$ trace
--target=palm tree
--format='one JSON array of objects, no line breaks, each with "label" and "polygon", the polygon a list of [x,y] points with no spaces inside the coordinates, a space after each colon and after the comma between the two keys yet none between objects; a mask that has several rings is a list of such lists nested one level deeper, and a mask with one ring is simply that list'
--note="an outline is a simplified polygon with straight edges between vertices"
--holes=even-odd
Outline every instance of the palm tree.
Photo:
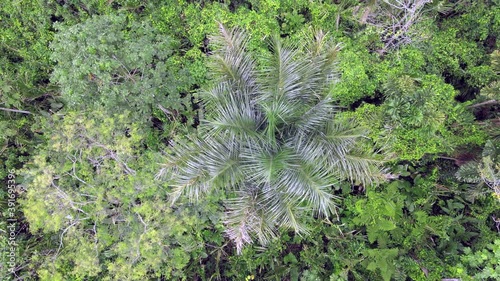
[{"label": "palm tree", "polygon": [[329,216],[335,209],[335,197],[331,191],[333,185],[345,179],[365,185],[371,184],[379,173],[379,161],[374,159],[373,146],[366,140],[367,130],[353,125],[351,120],[337,118],[336,108],[325,95],[335,77],[335,63],[340,47],[329,43],[322,31],[315,33],[314,39],[301,50],[285,47],[277,37],[271,43],[272,51],[263,67],[257,70],[255,61],[246,50],[249,38],[245,33],[237,29],[228,30],[220,25],[220,35],[210,38],[217,48],[212,57],[211,71],[214,75],[214,86],[200,93],[207,114],[198,128],[198,136],[190,143],[173,145],[173,156],[167,160],[171,171],[170,184],[173,188],[172,199],[174,203],[182,194],[195,201],[205,194],[220,191],[224,192],[225,220],[228,235],[235,243],[239,253],[244,244],[251,243],[256,238],[264,245],[276,236],[276,227],[289,227],[299,233],[307,232],[300,219],[307,215]]}]

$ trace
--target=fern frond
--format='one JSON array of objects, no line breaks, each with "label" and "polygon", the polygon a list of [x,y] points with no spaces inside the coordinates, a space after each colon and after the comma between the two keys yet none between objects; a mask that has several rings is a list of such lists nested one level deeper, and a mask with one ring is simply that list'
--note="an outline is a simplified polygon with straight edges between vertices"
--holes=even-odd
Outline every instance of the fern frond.
[{"label": "fern frond", "polygon": [[456,174],[457,179],[464,182],[473,183],[477,183],[481,182],[481,177],[478,171],[478,167],[479,163],[472,161],[465,164],[460,167]]}]

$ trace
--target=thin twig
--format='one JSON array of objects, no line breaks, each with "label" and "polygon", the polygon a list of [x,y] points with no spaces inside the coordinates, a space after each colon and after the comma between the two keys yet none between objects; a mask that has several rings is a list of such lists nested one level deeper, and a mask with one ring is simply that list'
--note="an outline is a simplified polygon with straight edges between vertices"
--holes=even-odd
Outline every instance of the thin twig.
[{"label": "thin twig", "polygon": [[26,114],[34,114],[29,111],[14,109],[0,107],[0,110],[11,112]]}]

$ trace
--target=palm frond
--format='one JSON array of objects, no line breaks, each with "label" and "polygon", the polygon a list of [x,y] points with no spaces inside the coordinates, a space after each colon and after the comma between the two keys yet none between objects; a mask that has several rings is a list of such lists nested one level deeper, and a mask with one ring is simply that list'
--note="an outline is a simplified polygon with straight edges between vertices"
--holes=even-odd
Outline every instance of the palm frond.
[{"label": "palm frond", "polygon": [[286,96],[293,97],[303,93],[304,82],[301,74],[307,69],[307,65],[301,60],[297,60],[298,52],[297,50],[293,50],[282,46],[280,41],[278,38],[274,38],[271,45],[273,52],[271,57],[268,63],[268,67],[264,70],[263,75],[261,80],[263,93],[261,99],[266,101],[283,100]]},{"label": "palm frond", "polygon": [[307,51],[305,58],[307,62],[307,71],[303,73],[302,77],[305,82],[306,87],[305,91],[314,94],[317,98],[321,98],[322,94],[330,87],[332,83],[338,79],[339,74],[336,69],[338,55],[341,49],[341,44],[333,44],[327,40],[326,34],[320,30],[312,32],[313,38],[310,44],[306,47]]},{"label": "palm frond", "polygon": [[401,95],[406,95],[404,94],[416,92],[418,88],[417,85],[418,79],[405,75],[396,77],[389,77],[386,82],[383,86],[383,88],[387,96],[391,98],[397,98]]},{"label": "palm frond", "polygon": [[494,143],[493,141],[489,140],[485,143],[485,145],[482,153],[482,157],[491,157],[493,161],[495,161],[500,160],[500,144],[498,143]]},{"label": "palm frond", "polygon": [[203,91],[199,93],[201,100],[205,109],[208,113],[212,112],[221,103],[225,103],[227,99],[227,95],[230,95],[231,87],[229,83],[225,82],[221,82],[207,90]]},{"label": "palm frond", "polygon": [[274,226],[266,220],[266,215],[261,212],[262,209],[259,203],[259,195],[257,190],[253,188],[245,188],[238,192],[237,192],[235,197],[226,201],[225,205],[228,210],[226,214],[225,222],[227,226],[226,232],[231,240],[236,244],[237,252],[240,253],[245,244],[249,244],[253,242],[252,236],[256,236],[261,244],[265,245],[269,243],[276,235],[274,231]]},{"label": "palm frond", "polygon": [[[173,180],[171,187],[174,189],[171,191],[170,198],[171,204],[173,204],[178,200],[181,195],[187,197],[191,202],[199,200],[202,196],[208,192],[211,187],[209,184],[209,175],[207,170],[201,169],[201,163],[190,162],[183,167],[181,171],[177,171],[176,176]],[[190,173],[191,170],[194,173]]]},{"label": "palm frond", "polygon": [[[211,187],[209,184],[209,173],[205,170],[200,170],[197,164],[200,163],[189,163],[195,165],[186,165],[182,172],[175,173],[178,175],[173,179],[174,184],[170,185],[174,188],[170,193],[170,200],[172,205],[182,196],[186,197],[192,202],[197,201],[207,193]],[[186,173],[190,170],[197,171],[196,174],[190,174]]]},{"label": "palm frond", "polygon": [[494,50],[490,55],[491,60],[491,64],[493,71],[494,71],[498,74],[500,74],[500,50],[496,49],[498,50]]},{"label": "palm frond", "polygon": [[299,234],[307,234],[308,230],[306,226],[301,223],[299,219],[303,212],[301,211],[307,211],[307,209],[298,205],[295,200],[290,200],[292,195],[274,187],[269,186],[263,189],[263,195],[260,201],[261,201],[262,210],[265,214],[266,218],[275,225],[280,225],[287,228],[292,229]]},{"label": "palm frond", "polygon": [[365,137],[368,132],[365,128],[354,125],[347,120],[337,120],[328,122],[323,132],[315,134],[307,133],[309,134],[301,133],[297,134],[293,140],[288,145],[293,146],[302,158],[311,163],[319,161],[328,169],[343,159],[353,148],[359,141],[360,139]]},{"label": "palm frond", "polygon": [[231,85],[242,90],[242,92],[254,94],[256,85],[254,59],[246,52],[246,48],[249,41],[248,35],[242,31],[236,28],[231,29],[227,29],[221,24],[219,24],[219,35],[210,37],[211,43],[218,49],[214,53],[211,66],[210,68],[214,75],[221,81],[227,82]]},{"label": "palm frond", "polygon": [[268,140],[272,143],[276,143],[276,141],[281,140],[285,134],[285,130],[287,129],[288,125],[300,118],[302,104],[298,102],[291,102],[285,99],[278,100],[274,100],[267,104],[261,104],[262,111],[266,119],[265,135],[266,135]]},{"label": "palm frond", "polygon": [[332,120],[335,108],[332,104],[331,99],[322,99],[316,104],[307,109],[294,123],[293,126],[298,136],[302,134],[306,135],[311,133],[317,131],[324,129],[324,125]]},{"label": "palm frond", "polygon": [[297,155],[290,149],[285,149],[275,150],[272,146],[262,143],[260,144],[254,143],[250,146],[242,150],[241,157],[244,162],[242,165],[247,174],[247,180],[248,180],[257,184],[272,184],[279,175],[281,171],[287,168],[296,166],[296,164],[299,159]]},{"label": "palm frond", "polygon": [[500,80],[495,80],[497,81],[494,81],[489,84],[481,89],[481,96],[487,99],[494,100],[495,100],[498,102],[500,102]]},{"label": "palm frond", "polygon": [[496,196],[500,199],[500,146],[492,141],[487,141],[483,150],[481,162],[471,161],[461,166],[455,175],[461,181],[469,183],[476,183],[480,185],[485,185],[492,189],[496,194]]},{"label": "palm frond", "polygon": [[438,1],[432,4],[432,8],[434,9],[438,12],[444,15],[447,15],[453,12],[456,4],[452,3],[449,3],[449,1],[444,1]]},{"label": "palm frond", "polygon": [[199,155],[197,161],[202,162],[205,167],[204,169],[208,171],[210,178],[209,184],[215,188],[230,188],[244,181],[244,175],[240,168],[242,162],[240,150],[241,150],[241,144],[235,140],[231,141],[212,138],[210,141],[204,142],[202,146],[203,150]]},{"label": "palm frond", "polygon": [[342,178],[350,180],[352,182],[358,182],[365,186],[369,186],[383,179],[383,172],[380,168],[384,162],[383,160],[378,160],[374,155],[368,155],[365,153],[357,151],[353,151],[346,155],[338,161],[336,162],[337,172]]},{"label": "palm frond", "polygon": [[206,130],[207,134],[212,136],[225,135],[232,137],[251,136],[257,138],[258,134],[257,130],[263,121],[261,116],[247,103],[240,103],[236,100],[231,100],[226,103],[220,103],[214,111],[215,115],[211,120],[206,120],[204,129]]},{"label": "palm frond", "polygon": [[184,195],[192,201],[196,201],[204,194],[215,188],[228,188],[236,185],[243,181],[244,176],[239,168],[240,157],[239,152],[240,147],[238,142],[230,142],[213,139],[209,142],[199,140],[191,145],[179,146],[175,148],[174,159],[170,164],[174,166],[172,175],[175,175],[170,179],[171,185],[174,189],[172,193],[172,202],[176,201],[180,195]]},{"label": "palm frond", "polygon": [[279,176],[279,180],[276,184],[277,187],[285,193],[289,195],[287,198],[287,205],[293,205],[297,207],[304,203],[320,215],[327,216],[332,213],[335,207],[333,199],[335,198],[330,191],[330,187],[338,181],[327,172],[321,168],[303,163],[300,167],[293,169],[286,169],[281,172]]}]

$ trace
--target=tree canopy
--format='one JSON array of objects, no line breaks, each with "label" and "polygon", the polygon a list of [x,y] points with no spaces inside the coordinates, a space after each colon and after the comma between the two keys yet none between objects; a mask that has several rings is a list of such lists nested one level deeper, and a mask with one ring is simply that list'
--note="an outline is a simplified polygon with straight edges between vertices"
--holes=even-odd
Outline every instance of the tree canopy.
[{"label": "tree canopy", "polygon": [[205,0],[88,0],[18,1],[0,0],[0,175],[5,185],[0,189],[0,244],[2,248],[1,280],[456,280],[500,280],[499,144],[500,130],[499,79],[500,6],[497,0],[376,0],[372,1],[246,0],[209,1]]}]

